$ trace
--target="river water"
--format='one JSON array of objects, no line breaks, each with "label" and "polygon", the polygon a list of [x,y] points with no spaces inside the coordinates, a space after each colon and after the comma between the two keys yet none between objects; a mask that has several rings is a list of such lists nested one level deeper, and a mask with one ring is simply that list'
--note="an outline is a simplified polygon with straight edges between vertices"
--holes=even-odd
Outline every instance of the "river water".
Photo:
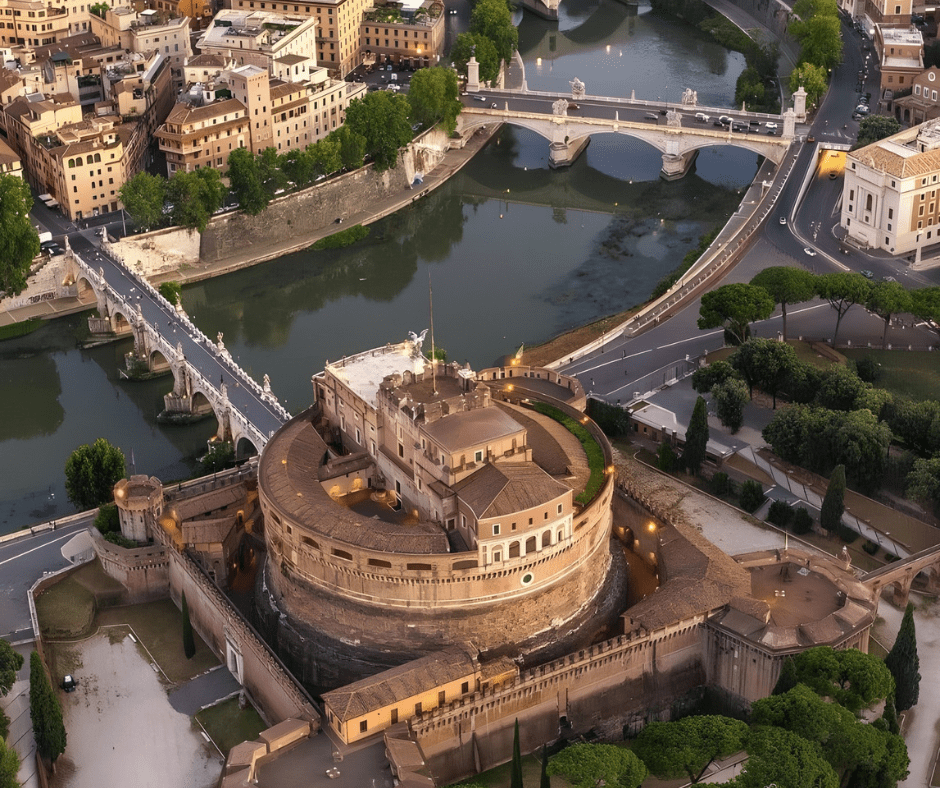
[{"label": "river water", "polygon": [[[310,378],[326,361],[403,338],[428,326],[429,282],[433,289],[435,341],[454,359],[481,369],[501,355],[646,300],[659,278],[676,266],[702,233],[726,221],[757,169],[756,155],[729,147],[703,149],[690,175],[669,184],[660,180],[661,154],[638,141],[618,135],[597,136],[572,168],[549,171],[547,142],[526,130],[507,128],[459,174],[420,202],[372,226],[370,237],[351,249],[296,254],[185,288],[182,304],[209,337],[223,331],[226,346],[256,380],[269,373],[275,393],[292,413],[311,402]],[[82,316],[53,321],[27,337],[0,343],[0,445],[5,473],[0,476],[0,533],[72,512],[64,491],[64,463],[74,447],[103,436],[122,448],[137,473],[152,474],[166,481],[187,476],[216,426],[212,420],[185,428],[157,426],[155,418],[172,383],[168,377],[139,384],[119,381],[118,370],[130,340],[88,350],[77,349],[75,335]],[[743,59],[708,41],[693,28],[608,0],[593,2],[565,1],[557,25],[526,15],[520,26],[520,44],[530,89],[561,90],[577,75],[591,93],[675,100],[686,86],[698,90],[700,103],[730,107]]]}]

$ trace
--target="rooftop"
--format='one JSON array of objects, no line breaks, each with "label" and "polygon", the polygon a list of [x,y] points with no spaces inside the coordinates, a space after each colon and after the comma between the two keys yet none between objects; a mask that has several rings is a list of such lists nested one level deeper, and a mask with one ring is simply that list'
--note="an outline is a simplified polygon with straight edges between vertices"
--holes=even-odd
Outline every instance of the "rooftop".
[{"label": "rooftop", "polygon": [[916,177],[940,172],[940,121],[934,120],[902,131],[896,134],[849,153],[849,158],[874,169],[901,178]]},{"label": "rooftop", "polygon": [[452,414],[426,425],[423,430],[446,451],[457,451],[516,435],[523,431],[523,427],[507,413],[495,407],[488,407]]},{"label": "rooftop", "polygon": [[550,476],[534,462],[489,464],[455,486],[458,497],[468,505],[479,520],[509,515],[544,505],[570,492],[570,488]]},{"label": "rooftop", "polygon": [[326,366],[326,370],[355,393],[361,399],[368,403],[374,409],[378,408],[376,397],[381,383],[387,376],[409,370],[418,373],[423,372],[426,360],[421,356],[414,356],[412,342],[406,341],[398,344],[363,352]]}]

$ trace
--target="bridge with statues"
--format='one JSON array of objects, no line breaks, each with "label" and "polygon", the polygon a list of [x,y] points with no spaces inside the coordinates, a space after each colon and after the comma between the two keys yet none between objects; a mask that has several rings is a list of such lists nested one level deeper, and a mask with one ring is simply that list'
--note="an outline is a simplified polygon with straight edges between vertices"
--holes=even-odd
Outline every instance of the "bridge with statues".
[{"label": "bridge with statues", "polygon": [[134,273],[107,252],[79,238],[82,248],[72,250],[66,241],[67,274],[81,292],[90,289],[97,300],[97,315],[88,319],[92,337],[133,336],[134,348],[125,358],[131,375],[170,372],[173,377],[173,389],[164,396],[164,415],[171,420],[185,421],[213,414],[218,422],[216,440],[231,441],[239,458],[260,452],[270,437],[290,416],[271,391],[268,375],[261,386],[239,366],[225,347],[221,333],[214,343],[194,325],[179,304],[170,304],[145,278]]},{"label": "bridge with statues", "polygon": [[[794,93],[794,107],[780,115],[698,106],[696,93],[688,88],[679,103],[625,99],[588,95],[583,83],[574,79],[571,93],[562,94],[522,90],[492,90],[483,88],[475,78],[476,64],[471,58],[464,108],[459,116],[457,130],[463,134],[472,133],[475,128],[498,122],[526,128],[544,137],[549,142],[549,165],[554,168],[571,165],[595,134],[620,133],[639,139],[661,151],[663,162],[661,176],[668,180],[682,178],[688,171],[701,148],[728,145],[748,149],[779,165],[796,136],[796,123],[805,120],[805,90]],[[731,119],[731,125],[719,128],[713,124],[721,116]]]}]

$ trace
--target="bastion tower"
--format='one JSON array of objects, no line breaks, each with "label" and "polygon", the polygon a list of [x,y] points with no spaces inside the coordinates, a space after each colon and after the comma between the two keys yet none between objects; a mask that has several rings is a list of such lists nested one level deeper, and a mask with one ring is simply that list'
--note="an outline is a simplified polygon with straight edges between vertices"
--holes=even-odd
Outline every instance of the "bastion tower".
[{"label": "bastion tower", "polygon": [[548,371],[516,366],[477,374],[456,364],[431,363],[421,354],[419,339],[349,356],[313,378],[315,405],[283,426],[266,445],[259,464],[259,499],[264,518],[267,556],[258,596],[262,625],[291,669],[308,685],[329,688],[455,644],[468,644],[481,652],[519,657],[560,654],[581,646],[612,625],[623,603],[622,553],[610,544],[613,476],[606,471],[592,479],[582,444],[556,421],[533,410],[496,399],[531,390],[586,425],[610,466],[610,446],[597,426],[565,402],[584,395],[576,380]]}]

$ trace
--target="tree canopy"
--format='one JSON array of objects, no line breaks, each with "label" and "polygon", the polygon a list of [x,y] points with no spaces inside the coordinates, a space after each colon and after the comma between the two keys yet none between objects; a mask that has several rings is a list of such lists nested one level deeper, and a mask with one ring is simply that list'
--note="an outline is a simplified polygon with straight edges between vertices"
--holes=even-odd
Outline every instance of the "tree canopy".
[{"label": "tree canopy", "polygon": [[92,445],[84,444],[72,452],[65,465],[66,491],[70,501],[79,509],[89,509],[112,500],[114,484],[126,475],[125,457],[120,449],[112,445],[105,438],[98,438]]},{"label": "tree canopy", "polygon": [[901,131],[900,123],[894,117],[879,115],[870,115],[861,119],[856,143],[853,146],[853,150],[863,147],[895,134]]},{"label": "tree canopy", "polygon": [[703,295],[701,299],[700,314],[697,327],[704,329],[723,327],[733,344],[740,344],[748,338],[750,322],[768,318],[773,311],[774,303],[767,291],[761,287],[743,283],[736,283],[722,286]]},{"label": "tree canopy", "polygon": [[20,788],[20,784],[17,779],[20,766],[20,760],[18,755],[11,744],[8,746],[4,739],[0,736],[0,788]]},{"label": "tree canopy", "polygon": [[148,230],[160,226],[164,220],[163,208],[166,201],[166,192],[167,182],[165,178],[142,171],[125,182],[119,190],[121,201],[136,226],[144,230]]},{"label": "tree canopy", "polygon": [[573,788],[595,788],[600,780],[604,780],[608,788],[638,788],[647,775],[647,768],[633,752],[624,748],[606,744],[577,743],[567,747],[550,760],[547,770],[549,775],[561,774]]},{"label": "tree canopy", "polygon": [[180,226],[204,232],[214,212],[222,206],[225,194],[225,190],[219,172],[212,168],[204,167],[192,172],[177,169],[166,185],[166,198],[173,205],[172,216],[173,223]]},{"label": "tree canopy", "polygon": [[841,525],[841,519],[845,509],[844,503],[845,487],[845,466],[840,464],[836,466],[830,478],[820,512],[820,525],[829,532],[837,532]]},{"label": "tree canopy", "polygon": [[467,76],[467,65],[471,56],[475,56],[479,66],[479,77],[482,82],[494,83],[499,74],[500,60],[495,44],[487,37],[479,33],[462,33],[456,38],[450,54],[454,67],[458,73],[465,77]]},{"label": "tree canopy", "polygon": [[866,302],[871,290],[871,284],[863,275],[853,272],[839,272],[821,275],[816,278],[817,292],[820,296],[828,301],[837,314],[837,320],[833,338],[833,346],[837,341],[839,329],[842,318],[853,305]]},{"label": "tree canopy", "polygon": [[789,87],[791,94],[803,86],[807,94],[807,102],[809,106],[816,106],[827,89],[827,70],[811,63],[800,63],[791,73],[789,80]]},{"label": "tree canopy", "polygon": [[884,322],[883,339],[883,349],[886,349],[886,334],[892,317],[897,314],[910,312],[912,308],[912,301],[910,293],[898,282],[881,281],[872,286],[866,303],[867,309],[881,317]]},{"label": "tree canopy", "polygon": [[671,779],[686,777],[693,783],[699,782],[708,766],[716,759],[726,757],[743,749],[748,735],[748,725],[732,718],[714,715],[690,716],[674,722],[652,722],[642,730],[634,743],[632,750],[645,764],[651,773],[661,779]]},{"label": "tree canopy", "polygon": [[24,660],[23,656],[14,650],[13,648],[6,640],[0,639],[0,697],[7,695],[15,682],[17,671],[22,667]]},{"label": "tree canopy", "polygon": [[41,757],[53,763],[64,752],[66,745],[66,734],[60,704],[42,663],[39,653],[33,650],[30,659],[30,712],[37,749]]},{"label": "tree canopy", "polygon": [[838,788],[839,782],[837,775],[812,743],[794,733],[775,727],[755,727],[750,733],[747,747],[749,758],[741,774],[726,785],[735,788],[765,788],[772,784],[780,788]]},{"label": "tree canopy", "polygon": [[706,405],[704,398],[699,396],[696,400],[686,434],[685,444],[682,456],[682,462],[690,473],[697,475],[706,458],[706,450],[709,434]]},{"label": "tree canopy", "polygon": [[412,140],[409,100],[403,96],[385,91],[369,92],[364,98],[351,100],[346,113],[346,124],[350,130],[364,139],[367,154],[372,156],[376,170],[380,172],[396,167],[398,150]]},{"label": "tree canopy", "polygon": [[419,70],[412,79],[408,94],[412,120],[424,127],[438,124],[449,134],[455,130],[457,118],[462,108],[459,98],[459,88],[456,74],[452,69],[443,67],[434,67]]},{"label": "tree canopy", "polygon": [[775,266],[764,269],[752,278],[750,284],[760,287],[766,290],[776,304],[780,305],[782,310],[783,332],[783,341],[787,341],[787,305],[809,301],[816,296],[815,275],[801,268],[785,266]]},{"label": "tree canopy", "polygon": [[890,672],[881,659],[854,649],[837,650],[827,646],[818,646],[806,650],[794,658],[794,665],[797,681],[805,684],[819,695],[832,698],[853,713],[885,698],[894,691],[894,682]]},{"label": "tree canopy", "polygon": [[752,338],[740,345],[728,360],[731,366],[740,373],[749,388],[749,393],[753,396],[753,386],[757,386],[773,398],[773,407],[776,408],[776,399],[778,391],[792,376],[793,371],[800,363],[795,351],[789,344],[764,338]]},{"label": "tree canopy", "polygon": [[518,47],[518,31],[512,22],[511,9],[507,0],[478,0],[472,10],[469,28],[470,33],[483,35],[492,42],[500,59],[508,62]]},{"label": "tree canopy", "polygon": [[920,674],[912,603],[907,604],[898,635],[891,650],[885,659],[885,664],[895,680],[895,708],[899,711],[907,710],[917,704],[919,697]]},{"label": "tree canopy", "polygon": [[31,261],[40,253],[40,245],[37,232],[31,223],[29,215],[33,200],[29,186],[24,179],[13,175],[3,174],[0,178],[0,296],[10,296],[17,295],[25,289]]},{"label": "tree canopy", "polygon": [[722,424],[734,434],[743,426],[743,414],[744,408],[749,400],[749,392],[746,383],[738,377],[731,377],[712,388],[711,393],[716,409],[716,414]]},{"label": "tree canopy", "polygon": [[265,209],[270,199],[264,188],[258,163],[254,155],[246,148],[237,148],[227,157],[228,173],[231,189],[237,199],[239,208],[249,215],[256,215]]}]

